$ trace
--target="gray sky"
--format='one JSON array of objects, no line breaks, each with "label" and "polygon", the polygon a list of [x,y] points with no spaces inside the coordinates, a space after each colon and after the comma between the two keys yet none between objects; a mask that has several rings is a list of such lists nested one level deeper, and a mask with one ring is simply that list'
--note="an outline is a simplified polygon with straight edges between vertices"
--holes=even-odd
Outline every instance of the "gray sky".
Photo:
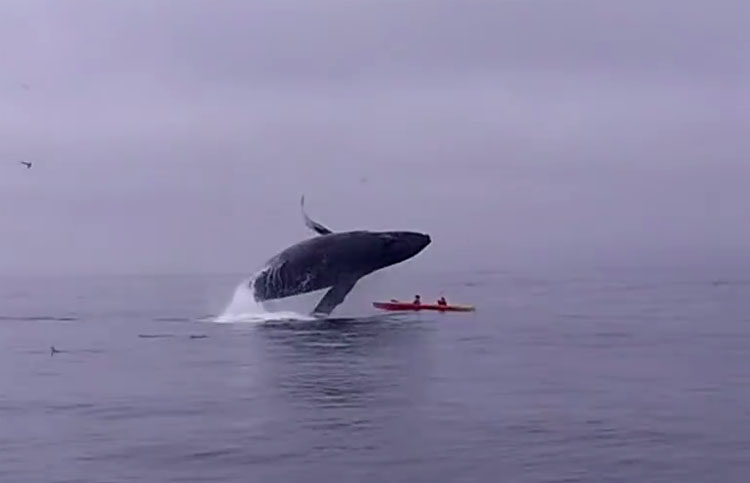
[{"label": "gray sky", "polygon": [[[311,214],[334,229],[414,228],[431,232],[435,241],[418,263],[500,267],[528,263],[674,263],[747,259],[750,164],[750,7],[746,1],[639,0],[623,2],[597,0],[455,1],[319,0],[193,1],[131,0],[127,2],[10,0],[0,3],[0,272],[249,272],[284,246],[310,235],[299,218],[298,196],[305,191]],[[35,168],[27,172],[17,160],[34,160]]]}]

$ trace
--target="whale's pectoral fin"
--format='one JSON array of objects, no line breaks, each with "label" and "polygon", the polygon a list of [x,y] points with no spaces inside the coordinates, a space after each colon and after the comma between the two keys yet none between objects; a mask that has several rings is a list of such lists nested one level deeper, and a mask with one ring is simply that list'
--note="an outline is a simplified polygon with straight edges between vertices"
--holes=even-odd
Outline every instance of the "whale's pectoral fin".
[{"label": "whale's pectoral fin", "polygon": [[329,315],[335,307],[342,303],[347,295],[353,288],[359,278],[357,277],[348,277],[341,280],[331,287],[318,304],[313,311],[313,315]]},{"label": "whale's pectoral fin", "polygon": [[301,200],[301,208],[305,224],[309,228],[322,235],[333,233],[330,229],[313,220],[309,217],[305,211],[304,206],[305,198],[303,194]]}]

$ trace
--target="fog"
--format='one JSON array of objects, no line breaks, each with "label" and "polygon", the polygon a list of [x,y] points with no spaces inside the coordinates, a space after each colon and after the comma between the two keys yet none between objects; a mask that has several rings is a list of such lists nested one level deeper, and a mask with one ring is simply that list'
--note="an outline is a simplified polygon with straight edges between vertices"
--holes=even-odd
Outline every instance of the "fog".
[{"label": "fog", "polygon": [[[447,267],[726,263],[747,263],[750,103],[750,7],[744,1],[420,1],[320,0],[65,2],[19,0],[0,3],[0,273],[122,273],[249,272],[285,246],[312,234],[302,225],[298,197],[306,193],[310,215],[334,229],[415,229],[430,232],[434,244],[412,263]],[[35,163],[29,171],[18,163],[22,159]]]}]

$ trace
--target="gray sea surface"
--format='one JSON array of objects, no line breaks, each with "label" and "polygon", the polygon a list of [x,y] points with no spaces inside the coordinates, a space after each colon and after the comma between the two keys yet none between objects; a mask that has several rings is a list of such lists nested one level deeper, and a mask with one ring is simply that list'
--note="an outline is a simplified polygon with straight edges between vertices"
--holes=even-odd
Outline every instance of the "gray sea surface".
[{"label": "gray sea surface", "polygon": [[[216,321],[242,277],[233,275],[3,278],[0,296],[0,482],[269,482],[316,481],[709,482],[745,482],[750,466],[750,280],[712,278],[696,271],[608,270],[573,276],[486,270],[425,275],[381,276],[380,281],[357,289],[330,321],[277,319]],[[369,303],[387,296],[406,298],[419,285],[425,299],[445,293],[451,302],[476,304],[476,313],[450,314],[431,313],[385,314],[376,312]]]}]

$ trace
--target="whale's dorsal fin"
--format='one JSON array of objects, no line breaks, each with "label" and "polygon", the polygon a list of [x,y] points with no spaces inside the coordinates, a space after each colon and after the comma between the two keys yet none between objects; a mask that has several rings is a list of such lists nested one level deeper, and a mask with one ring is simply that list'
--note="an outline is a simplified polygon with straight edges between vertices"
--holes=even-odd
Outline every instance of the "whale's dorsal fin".
[{"label": "whale's dorsal fin", "polygon": [[323,235],[333,233],[330,229],[316,222],[309,217],[305,211],[304,207],[305,197],[306,196],[302,195],[301,200],[301,207],[302,213],[305,223],[305,225],[317,233]]}]

